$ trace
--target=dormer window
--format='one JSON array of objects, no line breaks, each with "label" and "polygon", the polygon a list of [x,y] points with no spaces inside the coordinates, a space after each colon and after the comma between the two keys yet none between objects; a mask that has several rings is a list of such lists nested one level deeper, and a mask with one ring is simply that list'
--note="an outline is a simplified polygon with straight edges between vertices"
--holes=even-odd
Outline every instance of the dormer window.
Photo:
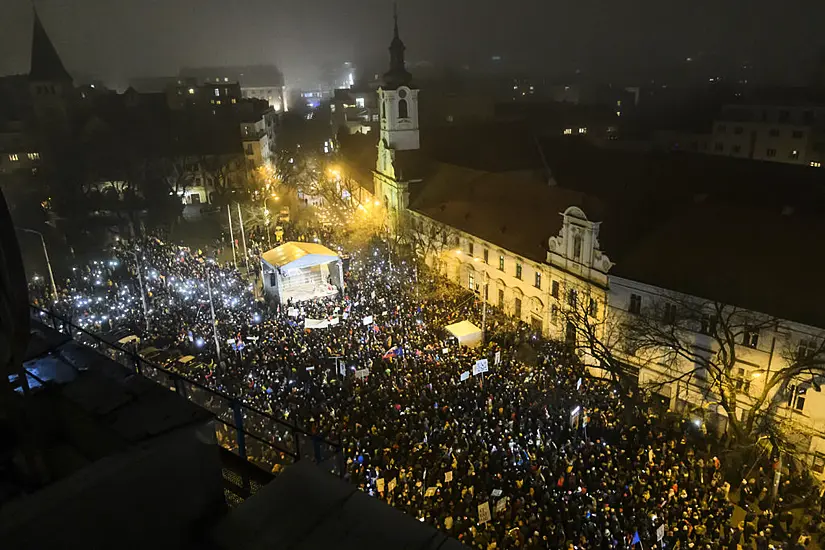
[{"label": "dormer window", "polygon": [[582,249],[582,235],[575,235],[573,238],[573,258],[577,261],[581,261]]}]

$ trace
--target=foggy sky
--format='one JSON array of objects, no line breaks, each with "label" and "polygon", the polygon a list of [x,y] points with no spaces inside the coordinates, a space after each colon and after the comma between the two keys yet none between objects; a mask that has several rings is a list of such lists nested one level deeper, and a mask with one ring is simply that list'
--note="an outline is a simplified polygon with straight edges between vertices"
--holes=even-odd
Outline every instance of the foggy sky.
[{"label": "foggy sky", "polygon": [[[811,71],[811,62],[825,47],[825,34],[818,29],[825,17],[825,2],[819,0],[503,0],[399,0],[401,35],[407,46],[408,62],[426,60],[437,64],[472,65],[499,54],[504,65],[550,73],[568,72],[578,68],[595,74],[646,69],[704,52],[720,53],[735,60],[768,65],[776,71]],[[173,75],[182,66],[275,63],[283,70],[288,84],[310,82],[317,77],[319,64],[385,58],[392,31],[392,0],[36,0],[36,4],[45,27],[70,72],[122,83],[130,76]],[[0,21],[0,74],[27,73],[29,65],[32,14],[30,0],[3,0]]]}]

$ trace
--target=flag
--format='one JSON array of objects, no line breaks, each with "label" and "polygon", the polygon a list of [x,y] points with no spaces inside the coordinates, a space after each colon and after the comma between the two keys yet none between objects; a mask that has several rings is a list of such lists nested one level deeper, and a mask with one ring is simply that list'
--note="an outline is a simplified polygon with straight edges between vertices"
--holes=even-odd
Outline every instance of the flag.
[{"label": "flag", "polygon": [[638,531],[636,531],[633,536],[631,543],[631,546],[641,542],[640,539],[640,535],[639,537]]}]

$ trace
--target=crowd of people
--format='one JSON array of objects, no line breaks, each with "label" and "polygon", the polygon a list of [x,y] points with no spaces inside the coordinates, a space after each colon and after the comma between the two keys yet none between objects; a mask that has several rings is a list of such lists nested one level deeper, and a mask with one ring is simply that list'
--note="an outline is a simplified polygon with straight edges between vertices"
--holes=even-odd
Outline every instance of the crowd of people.
[{"label": "crowd of people", "polygon": [[[177,349],[199,360],[179,368],[187,377],[342,445],[347,479],[363,490],[440,529],[472,548],[529,548],[628,549],[634,546],[709,549],[747,547],[767,548],[771,533],[781,533],[798,548],[805,539],[775,518],[756,529],[764,514],[736,525],[721,462],[690,439],[704,436],[681,423],[652,416],[609,382],[589,378],[573,354],[492,310],[487,313],[487,344],[476,348],[461,347],[443,331],[446,325],[466,318],[479,323],[481,310],[471,294],[423,292],[418,270],[379,247],[352,253],[345,278],[346,287],[339,295],[309,302],[274,304],[257,294],[254,281],[206,251],[189,249],[153,237],[116,244],[105,258],[74,270],[51,307],[77,324],[103,334],[125,329],[142,337],[141,348]],[[289,432],[260,416],[255,430],[275,445],[289,445]],[[474,363],[486,357],[490,368],[484,375],[472,376]],[[330,320],[326,328],[306,329],[305,319]]]}]

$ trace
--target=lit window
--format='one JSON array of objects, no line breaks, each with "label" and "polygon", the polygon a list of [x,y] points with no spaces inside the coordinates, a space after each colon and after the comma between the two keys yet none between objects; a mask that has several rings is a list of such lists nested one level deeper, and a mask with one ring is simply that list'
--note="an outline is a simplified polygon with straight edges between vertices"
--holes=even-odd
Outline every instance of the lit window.
[{"label": "lit window", "polygon": [[620,111],[616,111],[616,116],[621,116],[621,112]]},{"label": "lit window", "polygon": [[563,135],[571,135],[572,133],[572,129],[570,128],[566,128],[563,133],[565,134]]},{"label": "lit window", "polygon": [[19,158],[17,154],[16,154],[13,153],[8,155],[10,161],[15,162],[19,160]]},{"label": "lit window", "polygon": [[541,272],[536,271],[535,276],[534,286],[540,289],[541,287]]},{"label": "lit window", "polygon": [[361,97],[357,97],[356,100],[356,106],[360,108],[365,108],[365,98]]},{"label": "lit window", "polygon": [[811,161],[810,164],[811,167],[821,167],[821,162],[817,161]]},{"label": "lit window", "polygon": [[474,291],[475,289],[475,279],[474,272],[470,272],[469,274],[468,281],[468,287],[470,291]]},{"label": "lit window", "polygon": [[196,92],[195,91],[194,88],[189,88],[188,91],[189,94],[192,95]]},{"label": "lit window", "polygon": [[220,90],[219,88],[215,88],[214,90],[214,94],[216,97],[220,96]]},{"label": "lit window", "polygon": [[235,104],[237,102],[236,98],[232,98],[231,101],[232,104]]},{"label": "lit window", "polygon": [[505,267],[505,259],[503,255],[500,255],[499,258],[499,270],[504,271]]},{"label": "lit window", "polygon": [[221,100],[216,100],[216,104],[219,105],[221,105]]},{"label": "lit window", "polygon": [[29,160],[39,160],[39,153],[35,152],[33,153],[28,153],[28,156]]},{"label": "lit window", "polygon": [[578,133],[581,134],[586,134],[587,132],[587,128],[585,127],[581,127],[578,129]]}]

